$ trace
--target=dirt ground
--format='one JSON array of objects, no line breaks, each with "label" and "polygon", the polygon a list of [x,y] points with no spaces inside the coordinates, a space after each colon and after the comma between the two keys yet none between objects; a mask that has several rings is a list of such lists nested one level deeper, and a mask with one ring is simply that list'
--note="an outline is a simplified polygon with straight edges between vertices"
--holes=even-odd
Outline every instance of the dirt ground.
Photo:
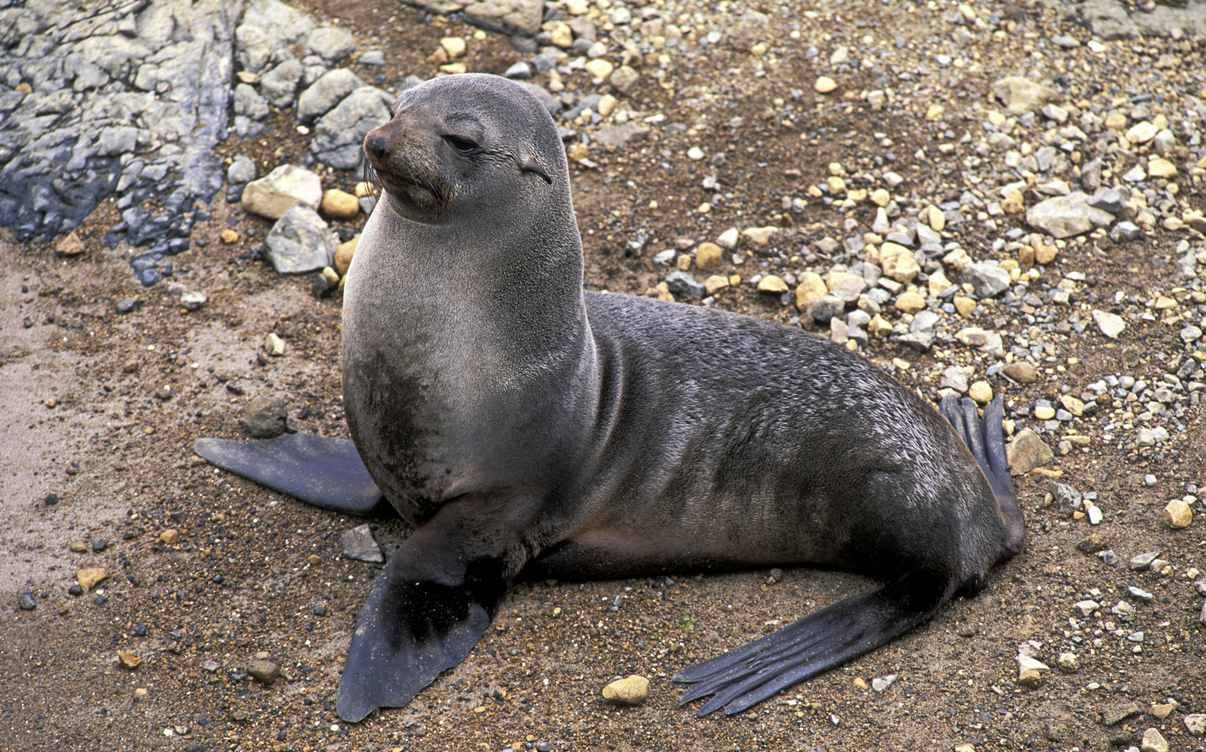
[{"label": "dirt ground", "polygon": [[[968,742],[978,750],[1099,749],[1136,744],[1144,728],[1159,727],[1174,751],[1204,748],[1179,719],[1206,710],[1206,629],[1198,620],[1201,601],[1184,577],[1130,572],[1127,558],[1157,549],[1180,570],[1206,567],[1206,527],[1173,532],[1160,522],[1159,510],[1189,483],[1206,484],[1206,422],[1200,409],[1165,448],[1140,455],[1101,436],[1057,462],[1066,482],[1098,493],[1110,515],[1100,532],[1125,563],[1113,569],[1075,549],[1090,530],[1051,509],[1042,477],[1018,479],[1029,544],[978,597],[957,601],[916,633],[737,717],[700,719],[675,703],[674,671],[738,645],[870,583],[848,575],[793,568],[772,585],[764,572],[584,583],[523,582],[509,595],[491,631],[464,662],[401,710],[383,712],[354,727],[338,721],[333,700],[352,624],[377,567],[342,558],[339,536],[358,521],[313,509],[217,471],[195,458],[188,447],[199,436],[239,436],[239,411],[255,395],[285,396],[294,429],[345,436],[338,365],[339,297],[315,298],[308,279],[280,277],[254,255],[270,225],[228,208],[220,197],[192,249],[176,258],[176,281],[207,292],[209,303],[199,311],[184,311],[165,284],[142,290],[128,270],[128,249],[105,250],[98,239],[114,220],[113,206],[101,206],[83,230],[87,253],[61,259],[45,244],[0,243],[0,457],[0,750],[492,750],[541,741],[558,750],[776,750],[949,749]],[[729,226],[791,221],[821,237],[841,216],[817,203],[798,215],[783,215],[780,198],[825,179],[827,162],[870,166],[886,134],[900,158],[892,168],[919,186],[960,170],[959,159],[932,148],[923,162],[907,156],[937,140],[922,120],[876,118],[851,106],[806,107],[807,121],[785,129],[767,103],[796,87],[809,99],[819,67],[799,46],[783,49],[783,64],[763,76],[714,76],[746,62],[720,49],[715,70],[676,69],[674,94],[652,84],[630,95],[638,108],[695,126],[665,131],[571,170],[590,287],[643,295],[665,275],[625,245],[643,231],[668,248],[677,236],[710,239]],[[1133,584],[1156,596],[1140,608],[1147,637],[1141,650],[1101,629],[1076,649],[1082,666],[1075,674],[1052,670],[1035,690],[1016,684],[1018,645],[1036,639],[1049,657],[1066,648],[1072,605],[1095,587],[1112,604]],[[301,4],[352,28],[363,46],[386,49],[388,79],[436,70],[426,57],[447,29],[469,35],[469,29],[380,1]],[[1116,344],[1068,333],[1058,338],[1066,383],[1085,385],[1121,367],[1160,374],[1159,352],[1176,352],[1175,332],[1140,320]],[[1169,284],[1175,238],[1159,229],[1143,252],[1122,254],[1092,243],[1070,246],[1060,263],[1093,271],[1102,296]],[[940,11],[858,1],[827,9],[830,30],[891,28],[907,39],[923,34]],[[251,153],[263,167],[298,159],[305,147],[284,115],[268,136],[224,145],[224,153]],[[680,156],[698,142],[726,153],[726,199],[701,216],[703,167]],[[639,708],[615,708],[600,700],[601,686],[631,672],[651,678],[651,698]],[[470,69],[499,72],[523,56],[494,36],[470,46]],[[720,300],[724,308],[785,321],[789,311],[742,287]],[[286,676],[269,687],[248,678],[243,669],[261,651],[280,664]],[[109,579],[82,597],[67,594],[77,568],[104,566]],[[1113,727],[1099,721],[1102,710],[1133,699],[1145,712]],[[1055,383],[1007,387],[1007,398],[1022,403],[1059,391]],[[934,355],[883,344],[873,359],[903,358],[923,367]],[[284,358],[257,356],[269,331],[288,343]],[[1147,706],[1171,698],[1181,705],[1167,721],[1146,715]],[[992,253],[970,225],[959,236],[969,253]],[[889,673],[900,678],[882,694],[854,683]],[[373,522],[379,541],[397,540],[404,532],[395,524]],[[982,93],[988,73],[951,82],[953,87]],[[1020,38],[1000,40],[1001,60],[1022,55]],[[134,671],[118,665],[117,650],[134,651],[143,661]],[[17,610],[18,594],[31,586],[38,608]],[[234,246],[216,240],[227,224],[243,235]],[[134,296],[138,310],[119,316],[114,302]],[[349,188],[355,177],[327,175],[327,184]],[[159,538],[166,529],[179,531],[174,545]],[[907,382],[923,368],[898,373]]]}]

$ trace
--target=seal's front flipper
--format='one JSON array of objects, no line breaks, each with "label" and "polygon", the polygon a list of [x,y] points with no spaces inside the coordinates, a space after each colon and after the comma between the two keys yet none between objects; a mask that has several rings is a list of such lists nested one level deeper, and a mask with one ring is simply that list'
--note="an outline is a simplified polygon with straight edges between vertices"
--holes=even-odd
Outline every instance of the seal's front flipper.
[{"label": "seal's front flipper", "polygon": [[729,715],[739,713],[789,687],[843,664],[888,642],[927,620],[951,596],[947,578],[915,572],[902,577],[872,592],[836,603],[770,635],[717,658],[685,669],[673,678],[676,683],[694,684],[679,699],[680,705],[705,697],[712,696],[698,711],[702,717],[722,708]]},{"label": "seal's front flipper", "polygon": [[239,441],[208,438],[197,439],[192,449],[211,464],[274,490],[322,508],[354,515],[370,515],[387,513],[390,508],[368,472],[352,441],[299,433],[287,434],[269,440]]}]

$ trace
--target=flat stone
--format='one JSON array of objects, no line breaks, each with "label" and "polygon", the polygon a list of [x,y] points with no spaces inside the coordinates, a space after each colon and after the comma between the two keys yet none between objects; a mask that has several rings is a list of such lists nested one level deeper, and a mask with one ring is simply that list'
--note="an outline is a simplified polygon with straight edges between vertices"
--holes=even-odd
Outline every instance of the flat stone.
[{"label": "flat stone", "polygon": [[316,271],[331,265],[338,242],[337,237],[313,209],[302,205],[295,205],[283,214],[270,231],[265,241],[267,259],[278,273],[289,274]]},{"label": "flat stone", "polygon": [[1037,687],[1042,683],[1044,673],[1049,671],[1049,667],[1040,661],[1024,654],[1019,654],[1016,658],[1018,666],[1018,676],[1017,680],[1018,684],[1028,687]]},{"label": "flat stone", "polygon": [[1009,378],[1021,384],[1028,384],[1033,383],[1038,379],[1039,375],[1036,367],[1025,361],[1015,361],[1004,366],[1002,372]]},{"label": "flat stone", "polygon": [[135,670],[141,665],[142,659],[138,654],[125,650],[117,650],[116,652],[120,665],[127,670]]},{"label": "flat stone", "polygon": [[1196,736],[1201,736],[1206,735],[1206,713],[1187,714],[1183,720],[1185,726],[1189,734]]},{"label": "flat stone", "polygon": [[1092,317],[1102,334],[1111,339],[1116,339],[1126,327],[1126,321],[1116,314],[1095,309],[1092,312]]},{"label": "flat stone", "polygon": [[1029,429],[1022,429],[1007,446],[1007,459],[1012,475],[1023,475],[1036,468],[1043,467],[1050,464],[1054,461],[1054,454],[1038,434]]},{"label": "flat stone", "polygon": [[250,400],[244,409],[242,421],[245,432],[253,438],[262,439],[274,438],[283,434],[288,430],[287,421],[287,414],[288,404],[284,398],[276,397],[257,397]]},{"label": "flat stone", "polygon": [[76,575],[76,581],[83,590],[90,591],[109,576],[105,568],[97,567],[89,567],[77,570]]},{"label": "flat stone", "polygon": [[368,524],[363,524],[345,531],[340,538],[343,556],[353,560],[374,563],[384,563],[384,557],[376,541]]},{"label": "flat stone", "polygon": [[1101,720],[1104,725],[1109,726],[1113,726],[1141,713],[1143,711],[1138,704],[1132,701],[1127,700],[1114,703],[1101,710]]},{"label": "flat stone", "polygon": [[297,101],[297,117],[304,122],[309,122],[327,113],[352,92],[364,86],[364,82],[350,70],[343,67],[327,71],[302,92]]},{"label": "flat stone", "polygon": [[1180,499],[1170,501],[1165,507],[1163,514],[1165,523],[1170,527],[1176,529],[1188,528],[1192,522],[1194,514],[1192,509],[1188,503]]},{"label": "flat stone", "polygon": [[303,168],[286,164],[277,167],[264,177],[250,182],[244,189],[241,200],[242,208],[251,213],[271,219],[279,219],[294,206],[301,205],[314,209],[319,206],[322,196],[321,180],[317,174]]},{"label": "flat stone", "polygon": [[997,296],[1009,288],[1011,281],[1009,272],[993,262],[982,262],[971,265],[963,274],[972,285],[975,293],[979,298],[989,298]]},{"label": "flat stone", "polygon": [[992,84],[992,93],[1011,113],[1020,114],[1036,109],[1058,96],[1058,92],[1048,87],[1019,76],[1010,76],[998,80]]},{"label": "flat stone", "polygon": [[1149,728],[1144,731],[1141,742],[1141,752],[1169,752],[1169,744],[1157,728]]},{"label": "flat stone", "polygon": [[1064,196],[1058,196],[1046,199],[1029,208],[1026,213],[1026,221],[1032,227],[1059,239],[1071,237],[1089,232],[1095,228],[1109,225],[1113,219],[1112,214],[1092,206],[1089,195],[1082,192],[1074,192]]}]

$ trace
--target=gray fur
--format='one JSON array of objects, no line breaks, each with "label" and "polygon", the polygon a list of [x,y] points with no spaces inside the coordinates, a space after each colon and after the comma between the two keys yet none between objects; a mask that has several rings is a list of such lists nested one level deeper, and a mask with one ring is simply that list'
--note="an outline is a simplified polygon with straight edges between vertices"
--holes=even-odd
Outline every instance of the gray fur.
[{"label": "gray fur", "polygon": [[[365,228],[348,278],[343,317],[344,400],[353,439],[373,478],[404,520],[452,532],[430,544],[455,549],[462,558],[497,556],[509,578],[525,567],[559,577],[607,577],[658,571],[798,563],[828,565],[880,575],[916,569],[935,573],[947,592],[976,585],[993,565],[1011,555],[998,499],[960,438],[934,409],[862,359],[809,334],[747,317],[623,295],[584,293],[581,251],[564,153],[553,121],[537,100],[518,84],[494,76],[466,75],[435,79],[405,92],[394,120],[366,137],[366,149],[387,190]],[[465,159],[443,135],[471,135],[481,152]],[[422,562],[407,564],[407,577],[444,577],[448,572],[424,572]]]}]

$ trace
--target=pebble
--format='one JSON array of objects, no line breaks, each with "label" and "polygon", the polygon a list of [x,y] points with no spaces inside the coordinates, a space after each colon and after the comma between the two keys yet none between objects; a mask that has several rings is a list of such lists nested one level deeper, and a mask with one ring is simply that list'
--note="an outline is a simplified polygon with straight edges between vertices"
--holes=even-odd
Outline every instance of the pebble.
[{"label": "pebble", "polygon": [[1007,446],[1007,459],[1010,470],[1013,475],[1023,475],[1034,469],[1051,464],[1054,460],[1054,454],[1038,434],[1030,429],[1022,429]]},{"label": "pebble", "polygon": [[265,659],[257,659],[250,662],[246,668],[246,673],[259,682],[266,685],[272,685],[280,676],[280,671],[279,667],[275,662]]},{"label": "pebble", "polygon": [[1098,328],[1105,336],[1111,339],[1116,339],[1126,327],[1126,323],[1124,319],[1116,314],[1110,312],[1094,309],[1092,312],[1092,317]]},{"label": "pebble", "polygon": [[826,76],[822,76],[817,78],[813,88],[820,94],[827,94],[833,92],[837,87],[837,83],[831,78]]},{"label": "pebble", "polygon": [[1142,710],[1139,705],[1132,701],[1127,700],[1117,702],[1107,707],[1101,711],[1101,719],[1103,724],[1107,726],[1113,726],[1118,724],[1129,718],[1140,714]]},{"label": "pebble", "polygon": [[18,606],[20,610],[29,611],[36,609],[37,603],[32,591],[27,589],[20,592],[18,596]]},{"label": "pebble", "polygon": [[1018,666],[1018,674],[1017,681],[1020,685],[1033,688],[1042,684],[1043,680],[1043,673],[1049,671],[1049,667],[1045,664],[1029,656],[1019,653],[1016,658]]},{"label": "pebble", "polygon": [[1015,361],[1004,366],[1002,372],[1009,378],[1019,383],[1024,384],[1034,383],[1038,378],[1038,370],[1031,364],[1024,361]]},{"label": "pebble", "polygon": [[757,285],[757,289],[759,293],[780,294],[788,292],[790,288],[782,278],[776,275],[764,275]]},{"label": "pebble", "polygon": [[117,650],[116,653],[121,666],[126,669],[131,671],[138,668],[142,662],[142,658],[138,655],[132,652],[124,650]]},{"label": "pebble", "polygon": [[978,403],[982,405],[986,404],[992,400],[993,392],[990,385],[986,381],[980,380],[971,384],[968,390],[968,396]]},{"label": "pebble", "polygon": [[1057,659],[1057,664],[1061,670],[1070,673],[1076,672],[1079,668],[1079,660],[1075,653],[1069,652],[1061,652]]},{"label": "pebble", "polygon": [[1048,87],[1020,76],[1010,76],[995,81],[992,85],[992,94],[1014,114],[1021,114],[1039,108],[1043,104],[1055,98],[1057,93]]},{"label": "pebble", "polygon": [[207,297],[203,292],[190,290],[182,293],[180,299],[181,306],[187,310],[194,311],[201,309],[207,302]]},{"label": "pebble", "polygon": [[629,705],[640,705],[647,699],[649,692],[649,682],[646,677],[634,674],[622,679],[616,680],[606,685],[602,691],[602,695],[605,700],[614,704]]},{"label": "pebble", "polygon": [[280,357],[284,355],[286,351],[286,344],[283,339],[278,336],[275,332],[270,332],[265,339],[263,349],[266,354],[273,357]]},{"label": "pebble", "polygon": [[898,677],[898,674],[890,674],[882,677],[876,677],[872,679],[871,686],[874,691],[878,693],[881,693],[885,691],[895,683]]},{"label": "pebble", "polygon": [[85,591],[90,591],[109,576],[105,568],[97,567],[90,567],[77,570],[76,575],[76,581],[81,588]]},{"label": "pebble", "polygon": [[338,242],[336,234],[331,230],[314,209],[307,205],[294,205],[282,214],[265,239],[266,257],[279,274],[292,274],[316,271],[331,265]]},{"label": "pebble", "polygon": [[1091,205],[1089,196],[1082,192],[1075,192],[1067,195],[1049,198],[1029,208],[1026,212],[1027,224],[1058,239],[1069,238],[1089,232],[1097,227],[1108,226],[1113,220],[1113,215]]},{"label": "pebble", "polygon": [[1157,728],[1147,728],[1143,734],[1141,744],[1141,752],[1169,752],[1169,744]]},{"label": "pebble", "polygon": [[282,435],[288,430],[287,419],[288,404],[284,398],[263,396],[250,399],[243,410],[242,423],[244,430],[250,437],[258,439],[268,439]]},{"label": "pebble", "polygon": [[384,563],[384,557],[376,541],[368,524],[361,524],[342,533],[340,538],[343,556],[353,560],[372,563]]},{"label": "pebble", "polygon": [[271,219],[280,219],[292,208],[299,204],[316,210],[322,199],[321,180],[318,175],[306,169],[286,164],[275,168],[265,177],[252,181],[244,188],[241,199],[242,208],[251,213]]},{"label": "pebble", "polygon": [[327,217],[344,220],[356,218],[360,212],[359,199],[354,195],[338,189],[329,189],[324,192],[319,209],[321,214]]},{"label": "pebble", "polygon": [[1176,529],[1188,528],[1192,521],[1194,515],[1192,509],[1189,504],[1180,499],[1169,501],[1164,510],[1164,520],[1169,527]]},{"label": "pebble", "polygon": [[1184,717],[1183,721],[1188,733],[1194,736],[1201,736],[1206,735],[1206,713],[1196,713],[1194,714],[1188,714]]}]

